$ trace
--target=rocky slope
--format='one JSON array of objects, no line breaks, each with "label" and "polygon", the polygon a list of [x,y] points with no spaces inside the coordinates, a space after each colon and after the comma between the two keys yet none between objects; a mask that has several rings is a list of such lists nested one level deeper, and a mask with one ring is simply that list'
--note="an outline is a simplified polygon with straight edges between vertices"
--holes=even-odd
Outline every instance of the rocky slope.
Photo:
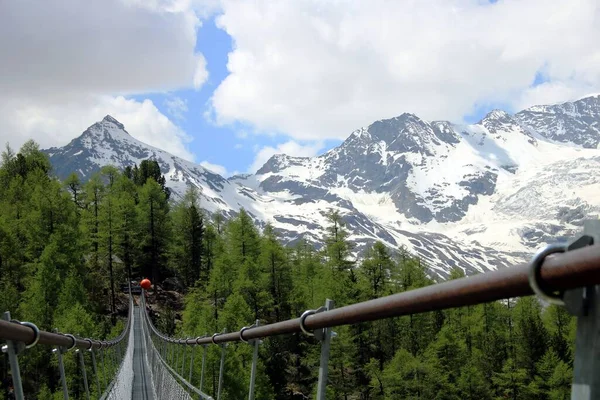
[{"label": "rocky slope", "polygon": [[533,107],[513,115],[495,109],[476,124],[461,125],[443,121],[425,121],[412,114],[403,114],[395,118],[377,121],[352,133],[341,145],[318,157],[304,158],[275,155],[255,174],[224,178],[199,166],[142,143],[129,135],[121,124],[108,115],[66,146],[46,150],[60,178],[75,170],[84,179],[103,165],[112,164],[122,168],[150,157],[158,161],[176,197],[181,195],[189,183],[202,188],[203,206],[210,212],[220,211],[231,214],[243,207],[259,222],[271,222],[285,241],[292,243],[302,238],[318,242],[323,232],[326,210],[336,208],[343,214],[359,251],[374,240],[380,240],[393,248],[404,246],[424,259],[434,274],[445,277],[450,267],[457,265],[469,272],[493,269],[523,260],[542,243],[566,239],[574,234],[584,219],[598,212],[600,201],[596,194],[599,190],[600,152],[596,149],[600,139],[600,96],[592,96],[571,103]]}]

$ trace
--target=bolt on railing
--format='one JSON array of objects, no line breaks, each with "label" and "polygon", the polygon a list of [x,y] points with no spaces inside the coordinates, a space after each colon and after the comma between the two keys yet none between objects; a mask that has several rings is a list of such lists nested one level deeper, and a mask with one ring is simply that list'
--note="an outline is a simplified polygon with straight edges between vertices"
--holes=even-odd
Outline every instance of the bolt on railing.
[{"label": "bolt on railing", "polygon": [[216,333],[195,338],[177,339],[163,335],[151,324],[150,317],[146,317],[154,338],[164,350],[178,346],[204,346],[199,394],[204,382],[204,370],[207,345],[222,345],[217,400],[221,396],[225,353],[225,345],[229,342],[254,342],[254,350],[248,399],[254,399],[254,384],[259,340],[267,337],[301,332],[319,339],[322,346],[317,388],[317,400],[324,400],[328,376],[328,364],[330,341],[333,334],[331,327],[354,324],[387,318],[453,308],[536,294],[543,301],[564,304],[568,310],[578,318],[572,399],[583,400],[600,399],[600,334],[600,220],[586,221],[583,236],[568,245],[551,245],[538,252],[530,263],[445,282],[359,303],[333,309],[333,301],[327,300],[326,305],[316,310],[307,310],[298,318],[265,325],[245,327],[236,332]]},{"label": "bolt on railing", "polygon": [[[66,334],[39,330],[37,326],[30,322],[22,322],[12,319],[9,312],[5,312],[0,323],[0,339],[6,340],[6,344],[2,346],[2,352],[8,354],[15,400],[24,400],[24,395],[22,381],[18,358],[28,349],[38,345],[52,346],[52,352],[57,356],[62,394],[65,400],[69,400],[69,391],[65,368],[64,357],[73,350],[76,358],[75,365],[79,365],[79,369],[85,392],[85,398],[89,400],[92,392],[86,368],[85,354],[90,352],[91,365],[98,396],[102,399],[111,398],[110,392],[115,383],[114,378],[107,381],[107,377],[112,375],[111,370],[116,373],[119,369],[124,355],[123,349],[128,342],[132,319],[132,299],[130,295],[130,306],[128,319],[125,328],[117,338],[107,341],[76,337],[72,334]],[[101,356],[101,369],[97,362],[97,355]],[[102,375],[102,386],[99,382]]]}]

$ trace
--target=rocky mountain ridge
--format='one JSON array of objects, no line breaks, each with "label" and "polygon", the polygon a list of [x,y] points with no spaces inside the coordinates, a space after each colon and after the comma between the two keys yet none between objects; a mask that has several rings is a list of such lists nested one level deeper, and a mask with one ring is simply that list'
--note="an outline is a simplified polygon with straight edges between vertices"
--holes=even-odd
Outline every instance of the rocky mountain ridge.
[{"label": "rocky mountain ridge", "polygon": [[572,102],[549,106],[535,106],[512,115],[500,110],[492,111],[476,124],[464,125],[441,121],[424,121],[415,115],[406,113],[394,118],[378,121],[355,131],[339,146],[317,157],[308,158],[275,155],[254,174],[225,178],[202,167],[140,142],[127,133],[123,125],[108,115],[66,146],[46,150],[60,178],[74,170],[84,179],[104,165],[111,164],[121,168],[148,158],[158,161],[176,198],[184,193],[187,184],[202,188],[202,205],[209,213],[220,211],[231,215],[243,207],[260,223],[271,222],[283,240],[292,243],[302,238],[318,243],[323,233],[326,210],[334,207],[344,216],[359,251],[374,240],[380,240],[392,248],[403,246],[422,257],[433,273],[445,277],[452,266],[461,266],[467,273],[501,267],[523,260],[543,242],[564,240],[575,233],[584,219],[598,212],[600,202],[595,194],[600,188],[596,172],[600,171],[600,95]]}]

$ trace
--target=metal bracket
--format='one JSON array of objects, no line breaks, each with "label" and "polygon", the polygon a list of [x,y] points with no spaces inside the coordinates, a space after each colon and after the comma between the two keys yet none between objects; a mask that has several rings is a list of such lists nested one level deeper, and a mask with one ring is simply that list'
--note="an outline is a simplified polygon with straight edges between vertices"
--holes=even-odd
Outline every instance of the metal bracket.
[{"label": "metal bracket", "polygon": [[[597,372],[600,368],[600,285],[595,285],[564,292],[565,307],[573,315],[577,316],[577,327],[573,368],[573,381],[570,398],[580,400],[591,400],[600,398],[600,376]],[[568,246],[568,250],[573,250],[592,245],[600,242],[600,219],[586,220],[584,226],[584,235],[575,240]]]},{"label": "metal bracket", "polygon": [[[564,292],[563,298],[565,307],[569,313],[575,316],[583,316],[587,315],[589,306],[589,298],[588,287],[584,287],[575,289]],[[590,234],[584,234],[576,239],[570,244],[567,247],[567,252],[589,246],[594,244],[594,237]]]},{"label": "metal bracket", "polygon": [[300,328],[303,333],[308,336],[314,336],[318,338],[316,339],[322,340],[323,336],[323,330],[317,330],[311,333],[305,326],[305,321],[308,316],[322,312],[327,311],[327,309],[324,305],[315,310],[308,310],[304,311],[300,318],[299,325],[300,323]]},{"label": "metal bracket", "polygon": [[[330,345],[332,335],[332,331],[330,327],[321,330],[321,352],[318,378],[317,393],[316,400],[325,400],[326,396],[326,388],[328,381],[328,368]],[[330,310],[334,308],[334,301],[326,298],[325,310]]]}]

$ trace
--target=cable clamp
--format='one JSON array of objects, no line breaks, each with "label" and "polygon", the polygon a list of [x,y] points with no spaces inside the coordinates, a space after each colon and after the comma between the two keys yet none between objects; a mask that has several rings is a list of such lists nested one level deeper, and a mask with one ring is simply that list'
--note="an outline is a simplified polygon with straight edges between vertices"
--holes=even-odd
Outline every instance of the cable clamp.
[{"label": "cable clamp", "polygon": [[308,310],[304,311],[302,315],[300,317],[300,328],[303,333],[309,336],[314,336],[314,333],[307,330],[305,326],[305,320],[308,316],[322,312],[327,310],[327,308],[323,306],[322,306],[315,310]]}]

